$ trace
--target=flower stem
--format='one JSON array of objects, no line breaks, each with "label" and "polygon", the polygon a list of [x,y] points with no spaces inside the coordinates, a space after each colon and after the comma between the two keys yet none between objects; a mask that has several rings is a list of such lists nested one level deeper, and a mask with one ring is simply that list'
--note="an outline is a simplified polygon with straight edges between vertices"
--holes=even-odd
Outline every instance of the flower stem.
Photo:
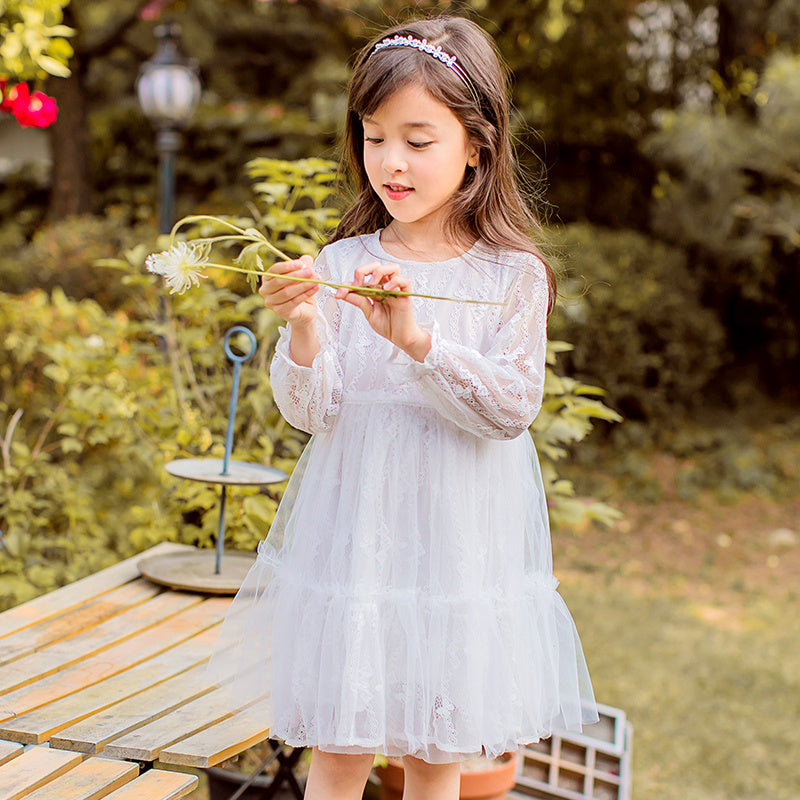
[{"label": "flower stem", "polygon": [[220,218],[210,215],[189,215],[178,220],[174,225],[170,234],[170,249],[174,244],[174,239],[177,232],[183,225],[193,222],[205,220],[210,221],[227,226],[237,231],[242,236],[246,236],[246,231],[238,226]]},{"label": "flower stem", "polygon": [[475,304],[498,305],[503,305],[503,302],[456,298],[401,291],[386,290],[378,286],[358,286],[346,284],[339,284],[318,279],[265,272],[260,273],[247,269],[231,265],[207,262],[203,267],[213,267],[246,274],[258,274],[284,280],[322,285],[334,289],[345,289],[361,296],[373,297],[377,299],[401,297],[414,297],[428,299]]},{"label": "flower stem", "polygon": [[[204,265],[247,274],[267,274],[278,279],[322,285],[335,289],[344,289],[360,295],[377,299],[404,297],[409,297],[488,305],[503,305],[503,302],[454,298],[409,292],[386,290],[379,286],[358,286],[334,283],[318,279],[270,273],[260,273],[253,270],[222,264],[208,262]],[[272,244],[261,232],[254,228],[243,229],[235,224],[211,215],[189,215],[176,222],[170,234],[170,247],[173,246],[176,233],[182,225],[194,222],[209,221],[227,226],[237,232],[236,234],[225,234],[209,237],[199,237],[195,242],[211,243],[217,241],[241,239],[260,243],[286,262],[295,261]]]},{"label": "flower stem", "polygon": [[174,246],[174,238],[179,228],[185,224],[205,220],[225,225],[235,230],[238,234],[215,237],[201,237],[194,241],[219,241],[223,239],[232,239],[241,238],[253,241],[257,241],[264,245],[274,253],[287,262],[293,260],[270,242],[261,232],[253,228],[249,229],[244,229],[230,222],[211,215],[189,215],[175,223],[170,234],[170,247]]}]

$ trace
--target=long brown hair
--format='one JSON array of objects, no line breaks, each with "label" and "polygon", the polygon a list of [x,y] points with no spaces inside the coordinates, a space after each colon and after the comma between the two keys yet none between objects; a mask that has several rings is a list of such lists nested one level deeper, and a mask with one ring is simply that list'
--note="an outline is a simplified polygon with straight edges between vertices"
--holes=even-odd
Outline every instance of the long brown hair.
[{"label": "long brown hair", "polygon": [[[509,127],[510,108],[508,74],[491,38],[473,22],[465,18],[441,15],[395,26],[374,39],[357,55],[349,91],[343,155],[343,170],[352,182],[355,200],[343,217],[330,241],[372,232],[389,225],[393,219],[370,185],[363,161],[364,135],[362,119],[372,114],[395,92],[411,84],[421,84],[434,98],[448,107],[461,123],[479,154],[477,167],[468,168],[464,181],[453,197],[445,234],[451,242],[481,241],[491,247],[513,249],[530,252],[540,257],[546,266],[551,309],[556,295],[554,274],[532,238],[542,228],[520,190]],[[459,74],[435,57],[413,47],[397,46],[375,50],[375,44],[395,35],[424,39],[456,58],[463,75]]]}]

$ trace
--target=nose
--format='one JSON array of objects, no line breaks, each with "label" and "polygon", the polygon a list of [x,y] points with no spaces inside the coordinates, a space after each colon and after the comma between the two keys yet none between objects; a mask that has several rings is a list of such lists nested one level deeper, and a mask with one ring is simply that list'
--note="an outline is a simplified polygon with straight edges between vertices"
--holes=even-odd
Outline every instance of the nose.
[{"label": "nose", "polygon": [[385,172],[391,174],[395,174],[405,172],[407,168],[407,163],[402,153],[402,148],[396,145],[392,145],[386,144],[383,155],[382,167]]}]

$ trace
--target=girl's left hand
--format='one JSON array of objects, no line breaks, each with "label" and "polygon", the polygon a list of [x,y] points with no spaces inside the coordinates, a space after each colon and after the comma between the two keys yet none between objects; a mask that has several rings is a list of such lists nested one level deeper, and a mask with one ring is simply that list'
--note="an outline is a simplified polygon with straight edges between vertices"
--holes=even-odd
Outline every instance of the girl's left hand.
[{"label": "girl's left hand", "polygon": [[[379,300],[363,296],[346,289],[338,289],[336,295],[337,299],[344,300],[360,309],[371,327],[378,333],[416,360],[422,362],[431,348],[431,337],[416,321],[413,310],[412,297],[389,297]],[[389,291],[411,291],[410,281],[402,274],[398,265],[373,262],[356,269],[353,282],[354,286],[380,286]]]}]

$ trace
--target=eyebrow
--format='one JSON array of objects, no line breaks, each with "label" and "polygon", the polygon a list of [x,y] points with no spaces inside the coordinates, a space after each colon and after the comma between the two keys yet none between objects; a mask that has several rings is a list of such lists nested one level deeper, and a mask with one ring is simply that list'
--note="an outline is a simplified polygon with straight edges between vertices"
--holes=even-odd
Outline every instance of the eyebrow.
[{"label": "eyebrow", "polygon": [[[437,127],[434,123],[426,121],[413,121],[404,123],[400,126],[404,128],[420,129],[421,128],[434,129]],[[370,117],[366,116],[362,119],[362,123],[378,124],[375,120]]]}]

